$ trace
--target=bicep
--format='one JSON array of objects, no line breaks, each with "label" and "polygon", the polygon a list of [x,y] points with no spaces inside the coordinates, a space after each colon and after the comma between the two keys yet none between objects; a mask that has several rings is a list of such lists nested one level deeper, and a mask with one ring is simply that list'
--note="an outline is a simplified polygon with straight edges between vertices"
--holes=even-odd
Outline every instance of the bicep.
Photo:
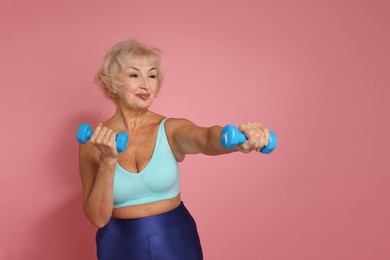
[{"label": "bicep", "polygon": [[175,150],[180,153],[184,155],[189,154],[203,153],[207,142],[207,128],[197,126],[192,122],[186,119],[173,119],[170,123],[171,135],[171,139],[174,145]]}]

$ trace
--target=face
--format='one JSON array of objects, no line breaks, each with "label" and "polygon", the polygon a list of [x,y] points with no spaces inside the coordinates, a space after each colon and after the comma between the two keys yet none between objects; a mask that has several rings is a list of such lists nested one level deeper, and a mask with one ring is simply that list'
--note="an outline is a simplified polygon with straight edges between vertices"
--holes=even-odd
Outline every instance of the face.
[{"label": "face", "polygon": [[160,89],[157,76],[157,70],[154,65],[149,63],[142,60],[137,60],[129,62],[128,66],[124,70],[122,77],[123,85],[118,89],[119,104],[127,106],[132,109],[139,110],[146,109],[152,104]]}]

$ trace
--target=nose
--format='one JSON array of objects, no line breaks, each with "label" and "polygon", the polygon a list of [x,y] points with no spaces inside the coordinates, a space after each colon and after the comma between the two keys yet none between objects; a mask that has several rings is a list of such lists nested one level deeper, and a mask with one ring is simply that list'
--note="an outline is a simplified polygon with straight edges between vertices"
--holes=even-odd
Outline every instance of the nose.
[{"label": "nose", "polygon": [[149,85],[147,79],[144,77],[143,76],[140,82],[140,88],[146,90],[150,89],[149,88]]}]

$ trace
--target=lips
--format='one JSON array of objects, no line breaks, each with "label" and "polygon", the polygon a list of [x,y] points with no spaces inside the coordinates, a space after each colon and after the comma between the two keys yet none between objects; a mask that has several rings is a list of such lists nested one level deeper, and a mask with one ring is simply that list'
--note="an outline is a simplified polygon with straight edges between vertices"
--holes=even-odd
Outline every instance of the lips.
[{"label": "lips", "polygon": [[143,100],[147,100],[150,96],[150,94],[146,93],[142,93],[144,94],[137,94],[136,96]]}]

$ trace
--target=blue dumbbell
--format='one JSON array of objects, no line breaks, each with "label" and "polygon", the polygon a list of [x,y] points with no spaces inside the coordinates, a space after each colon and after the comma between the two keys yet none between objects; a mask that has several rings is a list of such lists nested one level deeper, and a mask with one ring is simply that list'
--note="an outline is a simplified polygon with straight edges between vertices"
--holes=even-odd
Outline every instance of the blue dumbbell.
[{"label": "blue dumbbell", "polygon": [[[235,146],[243,143],[248,140],[245,134],[241,133],[236,126],[231,125],[227,125],[222,129],[220,137],[220,142],[223,147],[227,149],[231,149],[235,147]],[[270,139],[267,145],[267,146],[262,147],[260,150],[261,153],[268,154],[275,150],[277,142],[277,138],[274,132],[270,131]]]},{"label": "blue dumbbell", "polygon": [[[82,123],[79,128],[77,134],[77,141],[80,143],[85,144],[90,138],[93,132],[90,125],[85,123]],[[128,142],[128,134],[124,132],[121,132],[117,134],[116,139],[116,148],[118,152],[124,152],[126,149]]]}]

